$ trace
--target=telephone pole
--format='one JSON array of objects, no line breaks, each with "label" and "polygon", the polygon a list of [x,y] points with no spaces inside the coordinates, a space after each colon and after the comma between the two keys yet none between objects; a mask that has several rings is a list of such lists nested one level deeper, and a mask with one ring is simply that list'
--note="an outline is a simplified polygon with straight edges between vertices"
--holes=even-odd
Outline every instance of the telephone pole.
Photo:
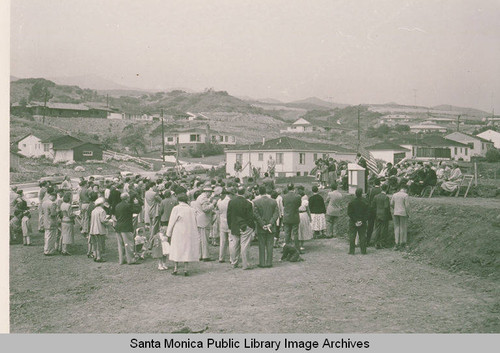
[{"label": "telephone pole", "polygon": [[358,136],[358,140],[357,149],[359,152],[360,144],[360,105],[358,105],[357,112],[357,122]]},{"label": "telephone pole", "polygon": [[47,91],[44,96],[44,102],[43,117],[42,123],[45,124],[46,109],[47,101]]},{"label": "telephone pole", "polygon": [[163,109],[161,109],[161,129],[162,147],[162,161],[165,162],[165,148],[164,131],[164,122],[163,113]]}]

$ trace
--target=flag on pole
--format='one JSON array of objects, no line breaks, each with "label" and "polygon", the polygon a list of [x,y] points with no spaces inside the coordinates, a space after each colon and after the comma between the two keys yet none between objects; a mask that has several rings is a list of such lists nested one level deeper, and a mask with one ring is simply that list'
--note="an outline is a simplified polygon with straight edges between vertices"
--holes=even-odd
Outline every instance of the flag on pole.
[{"label": "flag on pole", "polygon": [[360,146],[359,148],[359,152],[364,159],[365,159],[367,163],[367,167],[370,171],[371,173],[378,174],[379,172],[377,166],[376,160],[370,152],[364,148]]}]

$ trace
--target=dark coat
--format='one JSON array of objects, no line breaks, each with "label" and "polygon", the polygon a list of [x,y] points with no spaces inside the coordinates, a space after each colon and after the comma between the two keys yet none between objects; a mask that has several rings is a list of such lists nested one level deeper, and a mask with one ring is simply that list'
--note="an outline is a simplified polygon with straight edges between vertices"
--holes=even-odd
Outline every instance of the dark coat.
[{"label": "dark coat", "polygon": [[363,198],[354,198],[348,205],[348,215],[352,223],[353,222],[361,221],[365,222],[368,220],[369,212],[369,208],[367,200]]},{"label": "dark coat", "polygon": [[233,235],[241,235],[240,230],[244,230],[248,227],[254,229],[255,225],[253,214],[253,207],[251,203],[246,199],[239,195],[230,201],[228,205],[227,215],[227,219],[228,225],[230,230]]},{"label": "dark coat", "polygon": [[380,193],[374,197],[373,204],[373,205],[375,209],[375,215],[377,220],[384,220],[382,221],[390,220],[392,216],[391,217],[390,208],[390,201],[388,196],[384,193]]},{"label": "dark coat", "polygon": [[256,229],[258,234],[270,234],[269,232],[265,231],[262,227],[269,224],[271,225],[271,232],[275,230],[277,220],[279,216],[277,201],[267,196],[263,196],[258,199],[254,201],[254,216],[256,223]]},{"label": "dark coat", "polygon": [[299,212],[298,210],[301,204],[301,196],[292,191],[291,191],[284,195],[283,198],[284,213],[283,220],[283,224],[300,224]]},{"label": "dark coat", "polygon": [[309,208],[311,213],[314,214],[324,214],[326,213],[326,209],[325,204],[323,197],[319,194],[313,194],[309,199]]}]

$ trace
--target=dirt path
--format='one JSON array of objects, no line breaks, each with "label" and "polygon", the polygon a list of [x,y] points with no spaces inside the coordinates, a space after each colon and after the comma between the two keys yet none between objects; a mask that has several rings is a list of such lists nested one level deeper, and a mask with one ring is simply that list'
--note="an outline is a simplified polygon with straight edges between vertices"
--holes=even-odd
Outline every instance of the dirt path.
[{"label": "dirt path", "polygon": [[[278,263],[279,253],[274,253],[275,265],[272,269],[235,270],[227,263],[199,263],[194,265],[191,277],[172,277],[169,271],[157,272],[155,260],[149,259],[141,266],[118,266],[114,236],[109,238],[107,244],[109,262],[102,264],[93,263],[86,258],[83,240],[79,235],[71,257],[58,256],[47,258],[42,256],[42,238],[37,236],[34,247],[10,246],[11,278],[11,332],[171,332],[187,327],[194,331],[201,330],[217,333],[275,333],[298,332],[314,333],[343,332],[496,332],[500,332],[500,286],[498,282],[462,274],[453,274],[405,257],[404,253],[387,250],[370,250],[368,255],[347,256],[347,245],[344,239],[314,240],[306,244],[305,261],[300,263]],[[257,246],[251,246],[252,261],[257,261]],[[211,255],[215,258],[217,248],[211,247]]]}]

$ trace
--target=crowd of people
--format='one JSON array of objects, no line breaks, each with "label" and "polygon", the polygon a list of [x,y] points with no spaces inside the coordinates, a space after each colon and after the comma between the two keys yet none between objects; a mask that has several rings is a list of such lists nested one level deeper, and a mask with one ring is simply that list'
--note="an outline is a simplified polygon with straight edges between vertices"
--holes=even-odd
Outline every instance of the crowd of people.
[{"label": "crowd of people", "polygon": [[[337,179],[335,160],[318,162],[318,168],[329,177],[306,191],[305,186],[289,184],[282,190],[275,187],[274,180],[267,172],[262,179],[247,178],[243,181],[236,177],[204,179],[199,176],[170,176],[153,180],[140,176],[103,180],[81,179],[77,190],[72,190],[68,177],[59,187],[46,181],[40,183],[38,230],[44,234],[44,256],[61,255],[70,256],[77,223],[87,243],[87,257],[96,262],[106,262],[106,241],[109,236],[116,235],[119,264],[141,264],[148,255],[158,260],[158,270],[163,271],[172,267],[172,274],[178,274],[182,265],[183,275],[189,275],[189,262],[205,261],[229,262],[233,268],[252,269],[254,265],[249,257],[249,249],[252,241],[257,241],[259,252],[258,267],[267,268],[273,266],[273,249],[282,247],[282,260],[301,261],[307,240],[340,236],[337,230],[339,220],[346,210],[342,188],[342,172]],[[347,206],[349,221],[349,254],[354,254],[356,234],[358,236],[361,253],[365,255],[367,245],[381,248],[405,245],[409,208],[405,182],[390,200],[387,195],[390,182],[381,185],[377,178],[365,198],[361,189],[356,191],[356,197]],[[24,245],[31,245],[31,214],[20,190],[12,189],[11,194],[11,243],[22,240]],[[210,258],[209,246],[218,246],[218,258]],[[393,218],[395,226],[394,238],[388,234],[388,223]],[[399,175],[389,167],[387,173],[392,177]],[[78,203],[76,208],[72,198],[78,193]],[[326,194],[319,189],[326,187],[330,189]],[[371,242],[373,230],[376,236]]]}]

